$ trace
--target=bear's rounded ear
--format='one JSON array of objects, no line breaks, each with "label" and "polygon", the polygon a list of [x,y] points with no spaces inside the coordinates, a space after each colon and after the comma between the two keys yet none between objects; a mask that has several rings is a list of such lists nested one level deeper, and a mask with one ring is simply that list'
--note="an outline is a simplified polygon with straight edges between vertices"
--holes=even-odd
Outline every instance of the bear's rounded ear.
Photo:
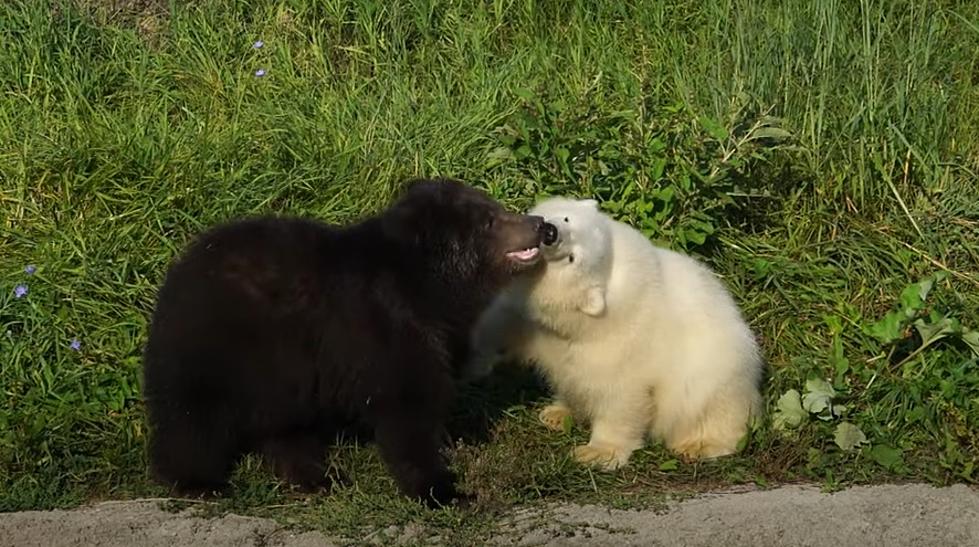
[{"label": "bear's rounded ear", "polygon": [[417,219],[411,207],[404,203],[399,201],[394,204],[381,214],[379,218],[382,231],[387,237],[393,240],[409,243],[417,243],[419,233],[417,229]]},{"label": "bear's rounded ear", "polygon": [[584,205],[592,208],[596,210],[598,209],[598,201],[594,199],[585,199],[580,201],[580,203]]},{"label": "bear's rounded ear", "polygon": [[432,186],[434,181],[430,179],[422,177],[406,179],[400,186],[400,187],[396,193],[400,198],[408,194],[422,189],[427,186]]},{"label": "bear's rounded ear", "polygon": [[401,186],[401,195],[425,192],[435,194],[443,191],[447,186],[466,186],[463,182],[457,179],[446,177],[416,177],[405,180]]},{"label": "bear's rounded ear", "polygon": [[591,317],[599,317],[605,312],[606,308],[605,289],[601,286],[593,286],[588,288],[585,292],[583,300],[578,306],[579,310]]}]

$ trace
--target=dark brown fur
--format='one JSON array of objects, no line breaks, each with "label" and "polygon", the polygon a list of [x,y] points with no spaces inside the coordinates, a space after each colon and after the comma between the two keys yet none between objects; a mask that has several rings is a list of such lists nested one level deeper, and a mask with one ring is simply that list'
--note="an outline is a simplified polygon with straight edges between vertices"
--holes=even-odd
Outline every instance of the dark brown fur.
[{"label": "dark brown fur", "polygon": [[530,266],[506,258],[507,251],[540,245],[541,219],[508,213],[485,193],[452,181],[421,181],[411,185],[398,202],[382,214],[345,229],[307,220],[262,218],[229,223],[206,232],[173,264],[160,290],[145,354],[144,389],[151,429],[150,458],[155,477],[185,494],[224,489],[235,461],[245,452],[260,451],[283,479],[308,489],[325,485],[325,452],[334,434],[352,424],[371,430],[382,456],[404,493],[439,505],[457,499],[454,478],[439,455],[440,437],[455,390],[455,377],[468,349],[468,334],[477,316],[509,278]]}]

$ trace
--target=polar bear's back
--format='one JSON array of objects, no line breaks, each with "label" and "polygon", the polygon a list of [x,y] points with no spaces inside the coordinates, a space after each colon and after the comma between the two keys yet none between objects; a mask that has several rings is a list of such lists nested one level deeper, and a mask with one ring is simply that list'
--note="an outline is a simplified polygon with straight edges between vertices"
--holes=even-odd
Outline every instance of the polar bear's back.
[{"label": "polar bear's back", "polygon": [[754,338],[737,305],[721,281],[713,272],[694,258],[654,245],[639,231],[618,221],[611,220],[613,233],[613,265],[607,292],[609,318],[621,328],[631,332],[631,346],[639,345],[653,348],[649,350],[633,347],[631,351],[668,358],[669,348],[683,349],[685,354],[704,352],[706,362],[713,352],[724,352],[715,358],[712,367],[725,366],[720,361],[730,361],[733,368],[756,368],[757,352]]}]

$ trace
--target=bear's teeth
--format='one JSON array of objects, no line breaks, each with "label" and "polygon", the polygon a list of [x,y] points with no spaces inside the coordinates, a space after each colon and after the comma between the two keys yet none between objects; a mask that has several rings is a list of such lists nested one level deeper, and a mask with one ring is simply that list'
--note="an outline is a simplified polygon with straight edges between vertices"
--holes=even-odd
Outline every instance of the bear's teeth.
[{"label": "bear's teeth", "polygon": [[529,260],[535,258],[540,250],[535,247],[518,251],[514,251],[507,253],[507,256],[513,258],[523,261]]}]

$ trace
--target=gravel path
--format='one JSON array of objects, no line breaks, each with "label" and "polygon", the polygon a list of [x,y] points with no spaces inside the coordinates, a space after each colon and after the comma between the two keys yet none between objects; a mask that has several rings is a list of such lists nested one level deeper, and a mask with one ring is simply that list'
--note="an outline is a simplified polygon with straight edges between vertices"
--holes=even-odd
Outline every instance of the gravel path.
[{"label": "gravel path", "polygon": [[[979,546],[979,491],[960,485],[940,489],[924,485],[889,485],[854,488],[826,495],[814,488],[790,486],[764,491],[712,494],[682,502],[665,511],[621,511],[592,506],[563,505],[550,508],[543,527],[539,512],[521,511],[500,523],[500,532],[493,542],[501,545],[552,546],[602,545],[671,546],[851,546]],[[319,532],[292,532],[270,520],[232,515],[210,519],[195,516],[190,512],[176,514],[160,510],[158,501],[135,501],[103,503],[68,511],[25,512],[0,514],[0,544],[20,547],[91,546],[149,547],[224,546],[328,546],[336,544]]]}]

